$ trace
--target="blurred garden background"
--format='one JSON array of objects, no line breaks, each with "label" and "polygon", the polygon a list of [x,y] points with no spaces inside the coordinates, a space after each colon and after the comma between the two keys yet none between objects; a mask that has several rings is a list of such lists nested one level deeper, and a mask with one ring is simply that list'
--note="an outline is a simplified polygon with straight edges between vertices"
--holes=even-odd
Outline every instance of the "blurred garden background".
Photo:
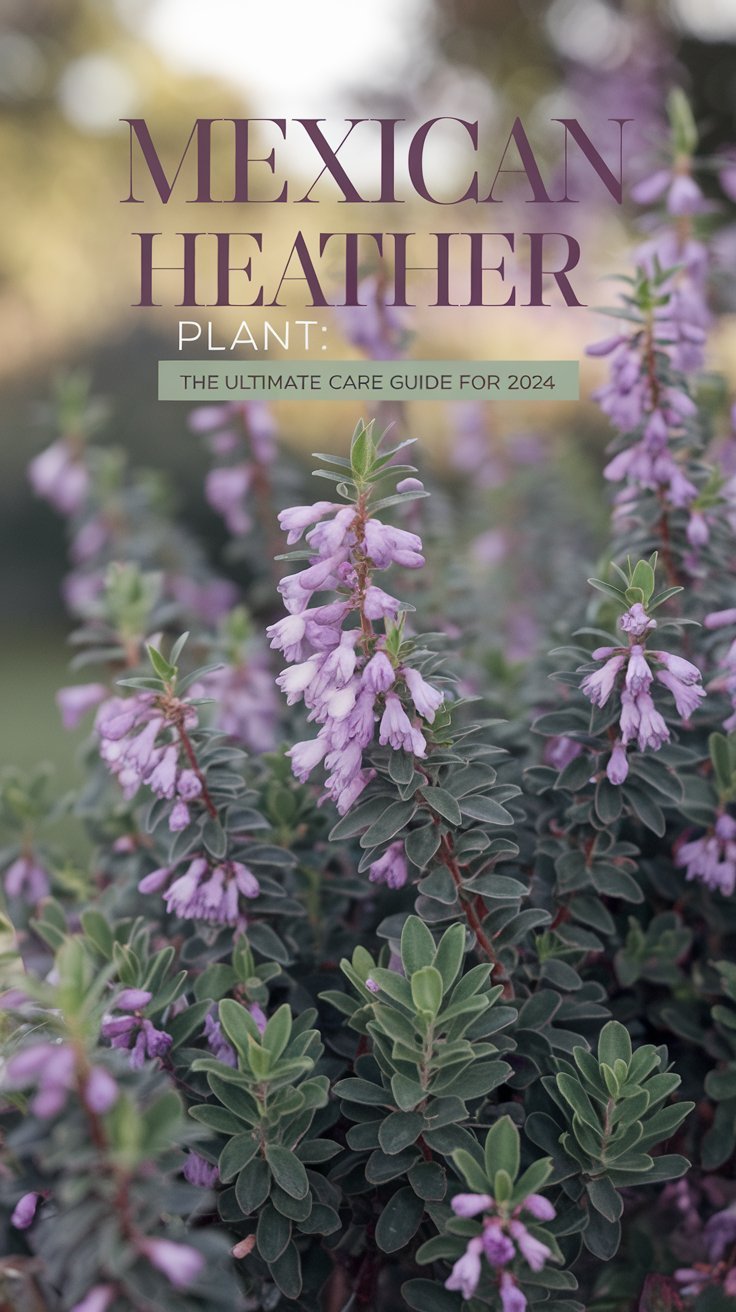
[{"label": "blurred garden background", "polygon": [[[626,174],[630,183],[655,168],[664,138],[666,91],[680,85],[691,99],[705,154],[727,150],[736,140],[736,3],[732,0],[417,0],[378,0],[360,8],[337,0],[206,0],[0,0],[0,167],[2,178],[0,241],[0,533],[4,638],[0,650],[0,694],[4,760],[28,766],[43,756],[66,766],[68,749],[52,697],[65,678],[67,622],[58,590],[66,568],[63,526],[27,485],[26,465],[55,433],[50,399],[58,376],[83,369],[109,405],[107,439],[172,480],[179,513],[204,534],[219,562],[224,530],[201,496],[208,459],[182,405],[156,402],[156,360],[174,355],[177,310],[136,310],[132,207],[120,205],[127,181],[127,130],[120,117],[145,117],[153,127],[162,158],[178,159],[195,117],[386,115],[419,121],[442,113],[482,121],[489,142],[503,145],[518,113],[552,171],[560,138],[549,127],[553,116],[575,116],[604,143],[608,117],[634,117]],[[551,562],[578,550],[591,562],[606,532],[601,472],[608,429],[589,395],[601,375],[600,363],[583,361],[581,404],[501,402],[478,413],[460,405],[411,404],[401,419],[451,496],[462,497],[464,481],[482,471],[490,492],[480,554],[484,568],[501,570],[512,549],[522,554],[526,520],[547,512],[552,528]],[[583,358],[585,344],[607,331],[592,310],[418,310],[410,322],[415,357]],[[628,267],[635,242],[645,240],[633,204],[618,210],[602,189],[562,226],[579,234],[585,253],[584,298],[591,307],[613,303],[616,286],[607,279]],[[276,406],[275,421],[284,450],[338,449],[346,443],[360,406]],[[713,290],[720,312],[709,363],[733,379],[735,229],[720,230],[719,275]],[[258,212],[258,221],[218,226],[263,228],[282,235],[311,223],[315,231],[345,228],[345,212],[325,201],[297,221],[289,205]],[[406,205],[399,225],[357,212],[352,227],[447,228],[449,214]],[[331,355],[360,354],[347,324],[333,317]],[[169,230],[195,226],[180,198],[165,213]],[[525,572],[524,588],[548,592],[555,580]],[[497,217],[467,216],[474,226],[499,227]],[[518,601],[519,575],[506,596]],[[502,227],[521,227],[511,214]]]}]

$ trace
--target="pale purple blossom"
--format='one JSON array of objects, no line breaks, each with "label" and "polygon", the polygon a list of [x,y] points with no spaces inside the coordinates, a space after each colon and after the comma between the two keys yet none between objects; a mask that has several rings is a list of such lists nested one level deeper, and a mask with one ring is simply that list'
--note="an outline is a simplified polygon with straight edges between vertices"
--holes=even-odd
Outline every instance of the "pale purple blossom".
[{"label": "pale purple blossom", "polygon": [[384,883],[393,889],[401,888],[406,882],[408,875],[408,869],[403,842],[399,840],[390,845],[379,859],[369,865],[369,881],[377,883]]},{"label": "pale purple blossom", "polygon": [[30,1192],[23,1195],[16,1204],[11,1215],[10,1222],[15,1229],[24,1230],[30,1227],[33,1222],[42,1195],[37,1192]]},{"label": "pale purple blossom", "polygon": [[724,812],[716,820],[713,828],[700,838],[683,843],[675,852],[675,864],[685,868],[687,881],[699,880],[712,890],[720,892],[723,896],[732,896],[736,883],[736,820]]},{"label": "pale purple blossom", "polygon": [[64,728],[72,730],[77,727],[86,713],[98,705],[108,694],[107,688],[102,683],[88,683],[68,686],[59,690],[56,695],[56,700],[60,710]]},{"label": "pale purple blossom", "polygon": [[84,1297],[70,1309],[70,1312],[106,1312],[115,1297],[115,1290],[113,1286],[108,1284],[98,1284],[88,1291]]},{"label": "pale purple blossom", "polygon": [[482,1238],[477,1236],[470,1240],[463,1255],[455,1263],[451,1273],[445,1282],[445,1289],[459,1291],[467,1301],[473,1297],[481,1276],[481,1257],[483,1250]]},{"label": "pale purple blossom", "polygon": [[204,1266],[204,1259],[201,1252],[189,1245],[175,1242],[162,1238],[144,1238],[139,1243],[140,1250],[148,1259],[150,1263],[165,1275],[174,1288],[183,1289],[190,1287],[198,1277]]},{"label": "pale purple blossom", "polygon": [[206,1041],[213,1055],[224,1064],[233,1068],[237,1068],[237,1060],[235,1050],[225,1037],[220,1023],[215,1013],[211,1011],[205,1016],[203,1029]]},{"label": "pale purple blossom", "polygon": [[48,872],[34,856],[19,856],[4,872],[4,884],[6,895],[10,897],[19,897],[31,905],[34,905],[50,893],[50,881]]},{"label": "pale purple blossom", "polygon": [[200,1188],[210,1189],[216,1184],[219,1178],[219,1174],[217,1166],[209,1162],[195,1151],[191,1151],[187,1155],[183,1170],[184,1176],[190,1184]]},{"label": "pale purple blossom", "polygon": [[81,509],[88,495],[90,482],[89,474],[81,456],[65,438],[60,438],[31,461],[28,468],[29,479],[35,493],[64,515],[72,515]]}]

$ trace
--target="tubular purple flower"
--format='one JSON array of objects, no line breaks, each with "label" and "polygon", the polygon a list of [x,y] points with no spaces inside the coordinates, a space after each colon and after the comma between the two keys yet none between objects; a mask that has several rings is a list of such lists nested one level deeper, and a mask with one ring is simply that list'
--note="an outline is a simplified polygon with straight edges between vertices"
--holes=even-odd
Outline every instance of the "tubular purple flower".
[{"label": "tubular purple flower", "polygon": [[619,739],[615,744],[607,764],[606,770],[607,778],[612,785],[619,786],[625,782],[629,772],[629,766],[626,748]]},{"label": "tubular purple flower", "polygon": [[183,1169],[183,1175],[189,1183],[199,1188],[210,1189],[216,1184],[219,1178],[219,1172],[217,1166],[209,1162],[195,1151],[190,1151],[187,1156]]},{"label": "tubular purple flower", "polygon": [[625,679],[625,687],[635,695],[647,691],[651,685],[653,676],[646,659],[643,648],[636,644],[631,647]]},{"label": "tubular purple flower", "polygon": [[119,1095],[118,1085],[108,1071],[101,1067],[93,1067],[85,1083],[83,1093],[84,1100],[89,1109],[98,1114],[104,1114],[113,1106]]},{"label": "tubular purple flower", "polygon": [[648,748],[656,752],[670,737],[669,731],[663,717],[656,709],[649,693],[644,691],[635,695],[636,710],[639,717],[638,736],[638,742],[639,750],[643,752]]},{"label": "tubular purple flower", "polygon": [[148,1238],[140,1240],[139,1249],[148,1259],[152,1265],[162,1272],[175,1289],[186,1289],[192,1285],[203,1269],[204,1259],[201,1253],[189,1245],[178,1243],[162,1238]]},{"label": "tubular purple flower", "polygon": [[362,686],[375,694],[385,692],[393,686],[396,677],[394,669],[385,652],[378,650],[365,665],[362,676]]},{"label": "tubular purple flower", "polygon": [[115,1290],[113,1286],[108,1284],[98,1284],[88,1291],[81,1301],[77,1303],[71,1308],[69,1312],[106,1312],[115,1296]]},{"label": "tubular purple flower", "polygon": [[38,861],[30,857],[19,857],[6,870],[4,876],[5,893],[10,897],[22,897],[27,903],[34,905],[49,894],[50,888],[50,882],[48,874]]},{"label": "tubular purple flower", "polygon": [[547,1198],[539,1194],[535,1193],[527,1196],[522,1204],[522,1210],[528,1211],[536,1219],[543,1221],[553,1220],[556,1215],[556,1210],[553,1205]]},{"label": "tubular purple flower", "polygon": [[678,715],[685,721],[689,720],[706,694],[704,689],[700,686],[695,686],[691,681],[685,682],[669,671],[657,671],[656,675],[657,681],[669,690],[674,698]]},{"label": "tubular purple flower", "polygon": [[380,745],[389,745],[395,750],[404,750],[411,752],[415,749],[412,737],[412,725],[396,693],[388,693],[385,698],[385,709],[380,723],[379,740]]},{"label": "tubular purple flower", "polygon": [[608,700],[614,687],[616,679],[623,666],[625,659],[625,653],[620,653],[607,660],[603,667],[585,676],[581,684],[581,689],[591,702],[598,707],[603,707]]},{"label": "tubular purple flower", "polygon": [[417,670],[410,667],[402,667],[401,672],[417,711],[431,724],[434,720],[436,712],[443,703],[444,695],[425,680]]},{"label": "tubular purple flower", "polygon": [[386,883],[390,888],[395,889],[401,888],[406,882],[408,875],[408,867],[402,840],[398,840],[390,845],[381,857],[369,866],[369,878],[370,882]]},{"label": "tubular purple flower", "polygon": [[451,1201],[451,1207],[456,1216],[466,1218],[473,1217],[493,1206],[493,1198],[487,1194],[466,1193],[455,1195]]},{"label": "tubular purple flower", "polygon": [[16,1204],[10,1218],[10,1223],[15,1229],[24,1230],[30,1227],[33,1222],[42,1195],[37,1192],[30,1192],[23,1195]]},{"label": "tubular purple flower", "polygon": [[504,1266],[513,1260],[516,1255],[516,1250],[510,1238],[503,1232],[501,1219],[493,1216],[484,1226],[482,1237],[483,1251],[489,1264],[496,1268]]},{"label": "tubular purple flower", "polygon": [[99,704],[107,695],[107,688],[102,683],[90,683],[69,686],[58,690],[56,694],[56,699],[61,715],[64,728],[72,730],[78,726],[85,714]]},{"label": "tubular purple flower", "polygon": [[525,1260],[534,1272],[538,1272],[542,1270],[547,1260],[553,1256],[550,1248],[530,1234],[522,1222],[512,1219],[509,1224],[509,1230],[511,1235],[516,1242]]},{"label": "tubular purple flower", "polygon": [[454,1265],[451,1273],[445,1282],[445,1288],[452,1291],[456,1290],[462,1293],[463,1299],[469,1299],[473,1297],[481,1276],[481,1254],[483,1250],[482,1238],[478,1236],[470,1240],[464,1253]]},{"label": "tubular purple flower", "polygon": [[526,1298],[516,1284],[512,1275],[507,1272],[503,1272],[500,1279],[499,1291],[501,1300],[502,1312],[526,1312],[527,1304]]},{"label": "tubular purple flower", "polygon": [[115,1000],[114,1005],[116,1009],[124,1011],[135,1011],[144,1007],[150,1003],[153,995],[150,991],[143,989],[129,987],[120,991]]}]

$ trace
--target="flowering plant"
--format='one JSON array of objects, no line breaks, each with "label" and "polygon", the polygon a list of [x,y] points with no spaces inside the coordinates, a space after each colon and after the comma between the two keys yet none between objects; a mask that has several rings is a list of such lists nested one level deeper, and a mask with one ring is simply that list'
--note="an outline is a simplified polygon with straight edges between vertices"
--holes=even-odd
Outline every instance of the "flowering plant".
[{"label": "flowering plant", "polygon": [[[733,1157],[736,1134],[736,984],[729,956],[736,933],[736,765],[734,655],[722,639],[735,620],[732,479],[717,441],[718,399],[697,389],[708,317],[695,228],[701,207],[688,116],[676,102],[674,159],[638,190],[641,201],[665,199],[664,230],[643,250],[619,311],[626,330],[597,349],[613,366],[599,399],[617,431],[605,478],[621,486],[615,496],[612,541],[584,603],[579,561],[568,559],[556,606],[546,597],[526,637],[553,611],[560,670],[527,651],[499,661],[497,629],[474,589],[480,572],[513,548],[488,536],[487,505],[504,473],[488,458],[474,488],[461,458],[454,467],[463,495],[437,487],[433,519],[421,514],[429,483],[372,422],[358,424],[347,451],[318,457],[330,499],[317,500],[296,461],[275,458],[275,423],[260,407],[194,413],[216,462],[205,495],[232,534],[227,565],[248,582],[247,612],[234,579],[219,577],[190,533],[171,523],[159,484],[95,441],[101,415],[77,378],[60,391],[60,432],[31,466],[32,487],[68,520],[72,567],[63,594],[76,623],[74,669],[95,670],[57,695],[64,726],[89,729],[77,784],[57,797],[47,769],[0,778],[4,1070],[0,1111],[6,1152],[0,1183],[9,1257],[0,1263],[0,1295],[8,1307],[67,1312],[415,1308],[417,1312],[719,1308],[736,1287]],[[485,508],[485,528],[462,562],[441,554]],[[273,578],[264,546],[278,527],[288,536]],[[401,350],[391,321],[377,315],[384,352]],[[287,483],[298,490],[291,505],[271,514]],[[378,351],[374,329],[355,338]],[[529,579],[523,552],[512,567]]]}]

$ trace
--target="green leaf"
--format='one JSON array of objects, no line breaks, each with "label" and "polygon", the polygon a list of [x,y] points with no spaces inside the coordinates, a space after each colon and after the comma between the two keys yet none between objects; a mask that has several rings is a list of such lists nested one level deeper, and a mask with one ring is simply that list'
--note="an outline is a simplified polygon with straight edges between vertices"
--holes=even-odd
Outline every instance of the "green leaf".
[{"label": "green leaf", "polygon": [[270,1272],[276,1284],[287,1299],[295,1300],[299,1298],[302,1288],[301,1264],[298,1250],[292,1241],[290,1242],[280,1257],[270,1265]]},{"label": "green leaf", "polygon": [[282,1004],[268,1022],[261,1040],[262,1044],[267,1050],[275,1062],[282,1055],[289,1041],[292,1028],[292,1019],[290,1007],[286,1004]]},{"label": "green leaf", "polygon": [[391,1113],[381,1124],[378,1133],[378,1137],[381,1148],[387,1155],[393,1155],[403,1150],[414,1143],[421,1133],[423,1126],[423,1118],[418,1112],[408,1112],[399,1111]]},{"label": "green leaf", "polygon": [[593,1206],[598,1212],[610,1222],[618,1222],[623,1210],[623,1201],[610,1181],[605,1176],[587,1181],[586,1190]]},{"label": "green leaf", "polygon": [[307,1194],[309,1187],[306,1171],[303,1165],[296,1155],[288,1149],[279,1145],[267,1145],[265,1151],[266,1159],[275,1179],[281,1188],[292,1197],[299,1199],[303,1198]]},{"label": "green leaf", "polygon": [[441,1006],[443,993],[443,984],[442,977],[437,969],[431,966],[426,966],[413,973],[410,980],[412,998],[416,1007],[421,1011],[436,1016]]},{"label": "green leaf", "polygon": [[411,1187],[407,1186],[398,1190],[388,1201],[380,1215],[375,1230],[375,1240],[379,1248],[384,1252],[396,1252],[406,1247],[418,1229],[424,1213],[424,1203]]},{"label": "green leaf", "polygon": [[460,972],[465,952],[465,928],[459,923],[451,926],[444,933],[436,950],[432,964],[439,972],[442,978],[444,992],[448,991],[454,983]]},{"label": "green leaf", "polygon": [[626,1027],[615,1021],[609,1021],[601,1030],[598,1045],[598,1061],[613,1068],[616,1060],[623,1060],[628,1067],[632,1059],[632,1048],[630,1035]]},{"label": "green leaf", "polygon": [[601,1134],[601,1125],[592,1105],[579,1080],[571,1075],[561,1071],[556,1077],[556,1083],[559,1090],[565,1100],[580,1118],[599,1138]]},{"label": "green leaf", "polygon": [[448,791],[439,787],[426,786],[421,791],[421,795],[431,808],[450,824],[457,827],[461,826],[462,820],[461,811],[457,801]]},{"label": "green leaf", "polygon": [[473,1193],[485,1194],[489,1192],[490,1181],[487,1177],[483,1168],[469,1151],[463,1148],[453,1150],[451,1156],[453,1161],[468,1187]]},{"label": "green leaf", "polygon": [[403,967],[408,977],[421,968],[430,966],[434,959],[436,947],[434,939],[429,929],[419,917],[412,915],[407,918],[403,927],[401,937],[401,956]]},{"label": "green leaf", "polygon": [[429,822],[410,831],[405,838],[404,845],[407,858],[420,869],[425,868],[433,858],[440,844],[441,838],[439,825]]},{"label": "green leaf", "polygon": [[386,807],[360,838],[360,845],[364,848],[373,848],[388,842],[408,826],[417,809],[417,803],[413,801],[395,801]]},{"label": "green leaf", "polygon": [[402,1285],[401,1291],[403,1299],[409,1307],[417,1312],[460,1312],[462,1302],[460,1294],[450,1292],[435,1282],[422,1279],[412,1279]]},{"label": "green leaf", "polygon": [[520,1146],[518,1130],[509,1116],[505,1115],[492,1126],[486,1137],[484,1152],[485,1166],[489,1179],[493,1179],[496,1172],[502,1170],[507,1172],[512,1181],[516,1179],[520,1163]]},{"label": "green leaf", "polygon": [[244,1215],[249,1215],[262,1205],[268,1197],[271,1186],[271,1173],[266,1162],[260,1157],[256,1157],[239,1173],[235,1187],[235,1193],[237,1201]]},{"label": "green leaf", "polygon": [[274,1208],[269,1202],[261,1211],[259,1215],[256,1234],[258,1251],[265,1261],[269,1263],[275,1262],[284,1251],[291,1238],[291,1222]]},{"label": "green leaf", "polygon": [[460,800],[460,809],[463,815],[487,824],[498,825],[508,825],[513,824],[513,817],[509,811],[491,798],[477,795],[471,795]]},{"label": "green leaf", "polygon": [[249,1132],[234,1136],[222,1151],[219,1160],[219,1171],[221,1180],[226,1183],[237,1176],[240,1172],[253,1158],[257,1152],[259,1144],[258,1137]]}]

